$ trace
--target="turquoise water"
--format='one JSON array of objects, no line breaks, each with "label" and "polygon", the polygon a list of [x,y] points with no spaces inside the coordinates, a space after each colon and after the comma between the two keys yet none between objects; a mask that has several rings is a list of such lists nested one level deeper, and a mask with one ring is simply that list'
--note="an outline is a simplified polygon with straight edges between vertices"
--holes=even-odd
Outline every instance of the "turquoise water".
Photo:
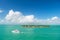
[{"label": "turquoise water", "polygon": [[[60,40],[60,25],[52,25],[49,28],[24,28],[22,26],[19,25],[16,25],[14,26],[14,25],[0,25],[0,40]],[[11,32],[12,30],[18,29],[19,31],[21,31],[21,33],[17,34]],[[23,32],[23,33],[22,33]]]}]

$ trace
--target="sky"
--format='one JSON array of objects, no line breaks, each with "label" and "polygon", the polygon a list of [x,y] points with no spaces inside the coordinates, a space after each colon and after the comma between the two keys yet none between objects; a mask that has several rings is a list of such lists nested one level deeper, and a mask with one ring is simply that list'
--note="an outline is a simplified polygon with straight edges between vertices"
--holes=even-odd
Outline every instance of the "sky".
[{"label": "sky", "polygon": [[[2,20],[3,19],[3,20],[7,20],[8,18],[11,18],[10,20],[13,19],[13,18],[10,17],[10,15],[13,15],[14,14],[15,16],[14,17],[16,18],[15,16],[18,16],[16,14],[19,14],[19,18],[20,18],[21,14],[25,17],[26,17],[26,20],[27,20],[27,19],[29,20],[28,22],[30,22],[34,20],[35,21],[39,20],[40,23],[40,18],[42,23],[42,20],[45,22],[45,25],[47,20],[52,20],[52,19],[55,20],[55,21],[53,22],[55,24],[55,23],[57,24],[59,24],[59,23],[56,23],[56,20],[58,20],[59,21],[60,19],[59,19],[60,18],[60,0],[0,0],[0,18]],[[24,21],[25,20],[25,18],[22,19],[24,22],[26,23],[26,21]],[[9,14],[10,12],[12,12],[12,14]],[[17,10],[18,12],[16,12]],[[16,12],[16,14],[14,14]],[[28,18],[30,18],[30,19],[28,19]],[[16,22],[16,19],[15,22]],[[26,17],[26,16],[28,16]],[[29,17],[27,18],[27,17]],[[32,19],[30,20],[30,19]],[[14,13],[13,12],[14,12]],[[8,15],[9,15],[9,16]],[[20,21],[21,21],[21,20]]]}]

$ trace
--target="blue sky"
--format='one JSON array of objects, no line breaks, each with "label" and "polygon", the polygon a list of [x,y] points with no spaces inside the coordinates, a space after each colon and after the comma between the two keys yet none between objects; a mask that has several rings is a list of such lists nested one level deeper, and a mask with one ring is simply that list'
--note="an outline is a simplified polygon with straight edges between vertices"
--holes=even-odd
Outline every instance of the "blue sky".
[{"label": "blue sky", "polygon": [[[0,16],[2,19],[5,15],[6,17],[6,15],[10,9],[11,9],[22,12],[24,15],[31,15],[31,14],[35,15],[36,18],[42,18],[40,19],[50,18],[54,16],[56,16],[60,17],[60,0],[0,0],[0,9],[5,11],[1,14],[0,15]],[[2,16],[3,17],[1,17],[1,16]]]},{"label": "blue sky", "polygon": [[0,23],[8,23],[6,24],[10,23],[8,24],[12,23],[23,24],[27,24],[25,23],[30,24],[28,23],[33,24],[31,23],[35,24],[33,23],[38,24],[60,24],[59,20],[60,22],[60,0],[0,0]]}]

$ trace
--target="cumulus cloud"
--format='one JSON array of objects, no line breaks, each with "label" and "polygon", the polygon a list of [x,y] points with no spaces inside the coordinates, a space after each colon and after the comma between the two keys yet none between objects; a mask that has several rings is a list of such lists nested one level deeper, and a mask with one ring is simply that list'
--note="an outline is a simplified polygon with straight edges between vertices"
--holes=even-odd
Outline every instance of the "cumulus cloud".
[{"label": "cumulus cloud", "polygon": [[21,13],[22,12],[17,11],[9,10],[9,12],[3,20],[0,20],[0,23],[7,24],[32,24],[41,25],[45,25],[49,24],[47,25],[52,24],[60,24],[60,21],[59,23],[60,19],[60,18],[57,17],[57,16],[47,19],[38,19],[33,16],[35,15],[26,15],[26,16]]},{"label": "cumulus cloud", "polygon": [[6,23],[13,23],[22,24],[26,24],[33,23],[34,19],[34,15],[28,15],[24,16],[21,12],[15,11],[15,12],[12,10],[11,9],[7,15],[6,15],[5,19],[4,19]]},{"label": "cumulus cloud", "polygon": [[48,21],[52,24],[60,24],[59,20],[60,22],[60,18],[56,16],[54,17],[53,17]]}]

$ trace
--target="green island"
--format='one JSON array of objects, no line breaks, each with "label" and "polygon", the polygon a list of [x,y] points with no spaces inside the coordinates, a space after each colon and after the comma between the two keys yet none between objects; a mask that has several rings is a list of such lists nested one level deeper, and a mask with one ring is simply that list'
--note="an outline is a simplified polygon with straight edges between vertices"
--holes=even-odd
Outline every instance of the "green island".
[{"label": "green island", "polygon": [[51,25],[21,25],[22,27],[29,28],[47,28]]}]

